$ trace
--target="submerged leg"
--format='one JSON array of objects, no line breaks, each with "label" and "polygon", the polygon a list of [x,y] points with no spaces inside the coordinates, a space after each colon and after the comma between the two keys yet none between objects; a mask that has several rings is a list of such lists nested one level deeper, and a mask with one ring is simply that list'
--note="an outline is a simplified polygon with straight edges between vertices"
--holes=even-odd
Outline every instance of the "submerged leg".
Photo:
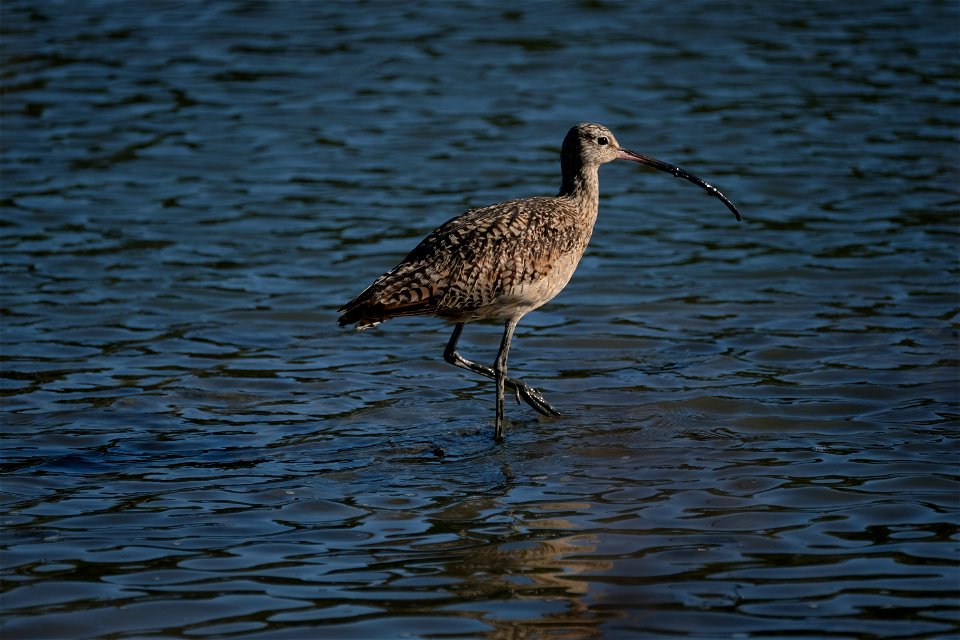
[{"label": "submerged leg", "polygon": [[[534,388],[519,380],[514,379],[504,376],[504,382],[506,387],[512,388],[517,398],[518,404],[521,399],[539,413],[546,416],[558,417],[562,414],[551,406],[541,394]],[[484,365],[467,360],[456,351],[456,346],[462,332],[464,323],[456,323],[453,333],[444,351],[444,359],[454,365],[495,380],[496,375],[493,369]]]}]

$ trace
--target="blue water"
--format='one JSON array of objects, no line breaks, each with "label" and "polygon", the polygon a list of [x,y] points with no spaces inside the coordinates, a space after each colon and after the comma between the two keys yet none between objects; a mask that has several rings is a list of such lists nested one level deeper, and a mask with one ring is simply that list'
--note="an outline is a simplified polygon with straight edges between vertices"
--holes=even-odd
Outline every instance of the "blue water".
[{"label": "blue water", "polygon": [[[469,2],[6,2],[0,4],[2,87],[0,190],[2,474],[0,633],[5,639],[314,638],[951,638],[960,631],[958,435],[960,14],[956,2],[785,3]],[[539,387],[565,417],[549,420],[509,401],[505,445],[492,444],[493,386],[442,361],[450,326],[431,318],[398,319],[359,335],[336,328],[336,310],[446,219],[472,206],[557,191],[561,137],[580,120],[610,125],[624,146],[684,167],[719,187],[744,213],[743,223],[691,184],[623,162],[601,168],[601,215],[585,259],[563,294],[521,322],[511,353],[511,372]],[[491,363],[499,340],[498,326],[470,325],[460,345],[464,356]]]}]

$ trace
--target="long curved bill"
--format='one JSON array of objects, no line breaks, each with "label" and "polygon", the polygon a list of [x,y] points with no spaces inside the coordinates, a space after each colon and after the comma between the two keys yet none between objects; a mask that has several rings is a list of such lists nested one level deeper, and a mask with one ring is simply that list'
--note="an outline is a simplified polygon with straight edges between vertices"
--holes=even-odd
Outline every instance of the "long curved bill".
[{"label": "long curved bill", "polygon": [[671,174],[675,176],[689,181],[699,186],[722,201],[733,214],[738,222],[741,220],[740,214],[734,204],[715,187],[696,176],[693,175],[680,168],[661,161],[626,149],[620,148],[618,158],[637,162]]}]

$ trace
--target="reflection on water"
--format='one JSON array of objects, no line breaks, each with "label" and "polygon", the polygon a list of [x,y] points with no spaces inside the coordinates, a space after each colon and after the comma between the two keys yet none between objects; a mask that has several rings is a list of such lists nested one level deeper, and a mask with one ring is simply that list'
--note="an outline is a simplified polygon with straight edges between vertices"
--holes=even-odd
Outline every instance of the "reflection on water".
[{"label": "reflection on water", "polygon": [[[43,4],[14,0],[0,4],[3,66],[2,243],[2,633],[5,638],[607,637],[948,637],[958,631],[958,447],[957,8],[953,4],[876,2],[865,12],[827,4],[550,4],[351,4],[347,3]],[[335,309],[436,225],[468,207],[557,189],[559,144],[568,126],[583,119],[610,124],[624,145],[683,166],[717,184],[745,213],[741,226],[690,185],[635,167],[604,166],[600,219],[586,258],[565,293],[521,323],[511,354],[512,369],[543,390],[565,417],[544,420],[524,406],[510,406],[506,445],[493,446],[490,385],[442,362],[450,327],[431,319],[397,320],[358,336],[336,329]],[[500,330],[470,325],[461,344],[465,356],[491,361]]]}]

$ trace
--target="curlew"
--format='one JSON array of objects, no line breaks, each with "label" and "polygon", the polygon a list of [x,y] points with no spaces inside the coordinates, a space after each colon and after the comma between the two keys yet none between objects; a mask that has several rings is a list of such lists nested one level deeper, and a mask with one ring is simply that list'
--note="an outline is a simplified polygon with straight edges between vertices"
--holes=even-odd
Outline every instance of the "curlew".
[{"label": "curlew", "polygon": [[[359,332],[391,318],[416,315],[434,315],[455,324],[443,355],[447,362],[496,381],[495,442],[503,442],[504,388],[512,388],[518,403],[523,400],[543,416],[561,415],[534,387],[507,375],[507,359],[515,329],[522,316],[552,300],[568,283],[589,243],[598,213],[599,184],[598,173],[599,165],[619,159],[633,161],[693,182],[721,200],[740,221],[739,211],[718,189],[678,167],[620,147],[611,131],[600,124],[580,123],[569,130],[563,142],[561,152],[562,185],[557,196],[518,199],[470,210],[448,221],[424,238],[397,266],[382,275],[340,310],[339,326],[354,324]],[[466,323],[483,320],[503,321],[505,328],[493,368],[465,359],[457,350],[457,344]]]}]

